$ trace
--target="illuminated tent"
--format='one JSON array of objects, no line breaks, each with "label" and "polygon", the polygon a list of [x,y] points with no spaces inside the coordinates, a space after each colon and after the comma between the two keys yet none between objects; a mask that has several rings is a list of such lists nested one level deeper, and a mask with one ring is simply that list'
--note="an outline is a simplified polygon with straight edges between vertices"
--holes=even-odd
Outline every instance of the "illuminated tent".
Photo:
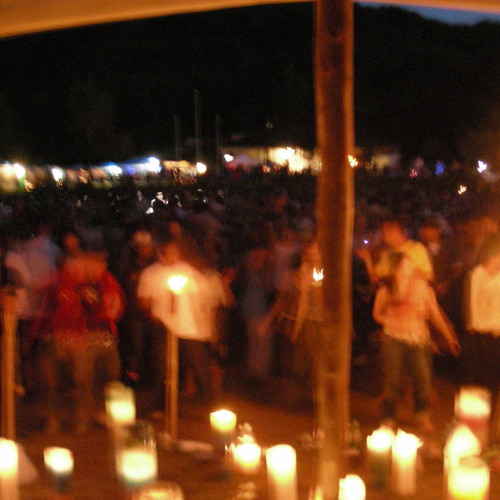
[{"label": "illuminated tent", "polygon": [[[229,8],[282,3],[294,3],[300,0],[76,0],[0,0],[0,37],[7,37],[79,26],[177,14],[199,12]],[[367,2],[376,2],[394,5],[408,5],[500,13],[500,0],[363,0]]]}]

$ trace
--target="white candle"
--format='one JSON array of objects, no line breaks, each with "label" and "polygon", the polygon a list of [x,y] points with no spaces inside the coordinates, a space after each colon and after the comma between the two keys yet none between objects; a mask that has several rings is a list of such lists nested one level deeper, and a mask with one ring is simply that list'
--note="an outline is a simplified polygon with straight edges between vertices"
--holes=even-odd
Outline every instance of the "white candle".
[{"label": "white candle", "polygon": [[223,409],[210,414],[210,423],[215,439],[215,446],[218,451],[224,450],[229,447],[234,438],[237,417],[236,414],[228,410]]},{"label": "white candle", "polygon": [[416,494],[416,467],[417,451],[420,444],[420,440],[415,435],[409,434],[399,430],[395,437],[392,449],[392,488],[394,492],[401,496],[408,496]]},{"label": "white candle", "polygon": [[55,489],[57,493],[63,493],[69,490],[73,471],[74,462],[72,453],[69,449],[57,447],[49,447],[44,449],[44,459],[46,468],[52,476],[54,483]]},{"label": "white candle", "polygon": [[468,426],[471,430],[478,438],[484,450],[488,446],[491,409],[491,394],[487,389],[477,386],[464,386],[460,388],[455,400],[455,415],[458,422],[463,423]]},{"label": "white candle", "polygon": [[452,470],[458,465],[461,458],[480,454],[481,450],[481,446],[479,441],[477,438],[467,426],[463,424],[459,424],[451,433],[448,438],[444,450],[444,488],[447,492],[449,479]]},{"label": "white candle", "polygon": [[135,399],[133,390],[118,382],[114,382],[107,385],[105,390],[106,410],[109,421],[113,425],[130,425],[135,423],[136,415]]},{"label": "white candle", "polygon": [[135,406],[132,401],[110,401],[108,408],[108,414],[111,420],[114,425],[129,425],[135,422],[136,411]]},{"label": "white candle", "polygon": [[372,477],[372,482],[375,487],[382,487],[386,485],[390,469],[391,448],[395,437],[394,432],[389,427],[380,427],[367,437],[368,466]]},{"label": "white candle", "polygon": [[241,472],[248,475],[256,474],[259,472],[261,459],[261,448],[257,443],[251,442],[245,442],[235,446],[233,452],[234,462],[237,469]]},{"label": "white candle", "polygon": [[339,500],[366,500],[366,489],[365,484],[362,479],[358,476],[353,474],[347,474],[344,479],[340,479],[339,486]]},{"label": "white candle", "polygon": [[119,452],[117,458],[117,469],[118,475],[124,485],[130,489],[136,489],[155,481],[157,476],[157,459],[156,454],[152,453],[140,448],[128,448]]},{"label": "white candle", "polygon": [[268,480],[269,496],[270,500],[298,500],[298,491],[296,471],[296,453],[293,447],[289,445],[277,445],[266,450],[266,459],[268,475]]},{"label": "white candle", "polygon": [[18,451],[16,443],[13,441],[2,438],[0,438],[0,499],[19,500],[18,469]]},{"label": "white candle", "polygon": [[489,494],[489,489],[490,475],[488,465],[479,457],[465,457],[460,460],[458,465],[450,472],[448,487],[448,500],[488,500]]}]

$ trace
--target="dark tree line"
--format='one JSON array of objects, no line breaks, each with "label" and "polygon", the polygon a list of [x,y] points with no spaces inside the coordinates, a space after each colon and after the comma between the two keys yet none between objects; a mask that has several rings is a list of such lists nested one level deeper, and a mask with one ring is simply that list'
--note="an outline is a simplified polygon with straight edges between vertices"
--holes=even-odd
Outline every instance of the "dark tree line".
[{"label": "dark tree line", "polygon": [[[312,62],[313,8],[310,4],[293,4],[213,12],[77,29],[0,41],[0,121],[0,158],[45,163],[120,161],[135,155],[154,154],[174,157],[174,115],[179,117],[186,156],[191,152],[194,133],[194,89],[200,90],[204,147],[207,157],[213,153],[215,115],[220,115],[223,141],[238,140],[248,143],[285,142],[310,147],[315,145],[315,131]],[[495,138],[499,134],[500,80],[500,24],[484,23],[474,26],[450,26],[395,8],[374,9],[355,6],[355,67],[356,141],[359,146],[399,145],[406,155],[419,154],[430,159],[461,159],[481,155],[491,161],[499,161]]]}]

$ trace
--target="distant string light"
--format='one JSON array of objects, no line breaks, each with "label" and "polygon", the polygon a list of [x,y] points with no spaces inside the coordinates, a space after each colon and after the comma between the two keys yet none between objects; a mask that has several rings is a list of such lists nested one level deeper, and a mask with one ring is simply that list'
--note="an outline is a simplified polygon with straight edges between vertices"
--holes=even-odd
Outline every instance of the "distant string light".
[{"label": "distant string light", "polygon": [[480,160],[479,159],[478,164],[477,170],[480,174],[481,173],[487,170],[488,166],[487,163]]},{"label": "distant string light", "polygon": [[418,175],[418,173],[416,169],[412,168],[411,167],[409,174],[410,178],[416,178]]},{"label": "distant string light", "polygon": [[467,187],[463,185],[460,185],[457,192],[458,192],[459,195],[461,195],[467,191]]},{"label": "distant string light", "polygon": [[357,167],[359,163],[357,159],[353,156],[352,155],[348,155],[348,160],[351,167],[352,168],[353,168]]},{"label": "distant string light", "polygon": [[16,162],[13,166],[14,172],[17,179],[21,179],[25,177],[26,175],[26,169],[21,164],[17,163]]}]

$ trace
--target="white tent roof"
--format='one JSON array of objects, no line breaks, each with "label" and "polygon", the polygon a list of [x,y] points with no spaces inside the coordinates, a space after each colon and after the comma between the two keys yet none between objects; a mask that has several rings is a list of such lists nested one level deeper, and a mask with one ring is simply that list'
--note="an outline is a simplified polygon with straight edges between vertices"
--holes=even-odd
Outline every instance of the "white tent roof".
[{"label": "white tent roof", "polygon": [[[257,5],[299,2],[301,0],[0,0],[0,38],[86,25],[96,24],[176,14],[198,12],[229,8],[253,6]],[[362,0],[366,2],[376,2],[397,5],[408,5],[500,13],[500,0]]]}]

